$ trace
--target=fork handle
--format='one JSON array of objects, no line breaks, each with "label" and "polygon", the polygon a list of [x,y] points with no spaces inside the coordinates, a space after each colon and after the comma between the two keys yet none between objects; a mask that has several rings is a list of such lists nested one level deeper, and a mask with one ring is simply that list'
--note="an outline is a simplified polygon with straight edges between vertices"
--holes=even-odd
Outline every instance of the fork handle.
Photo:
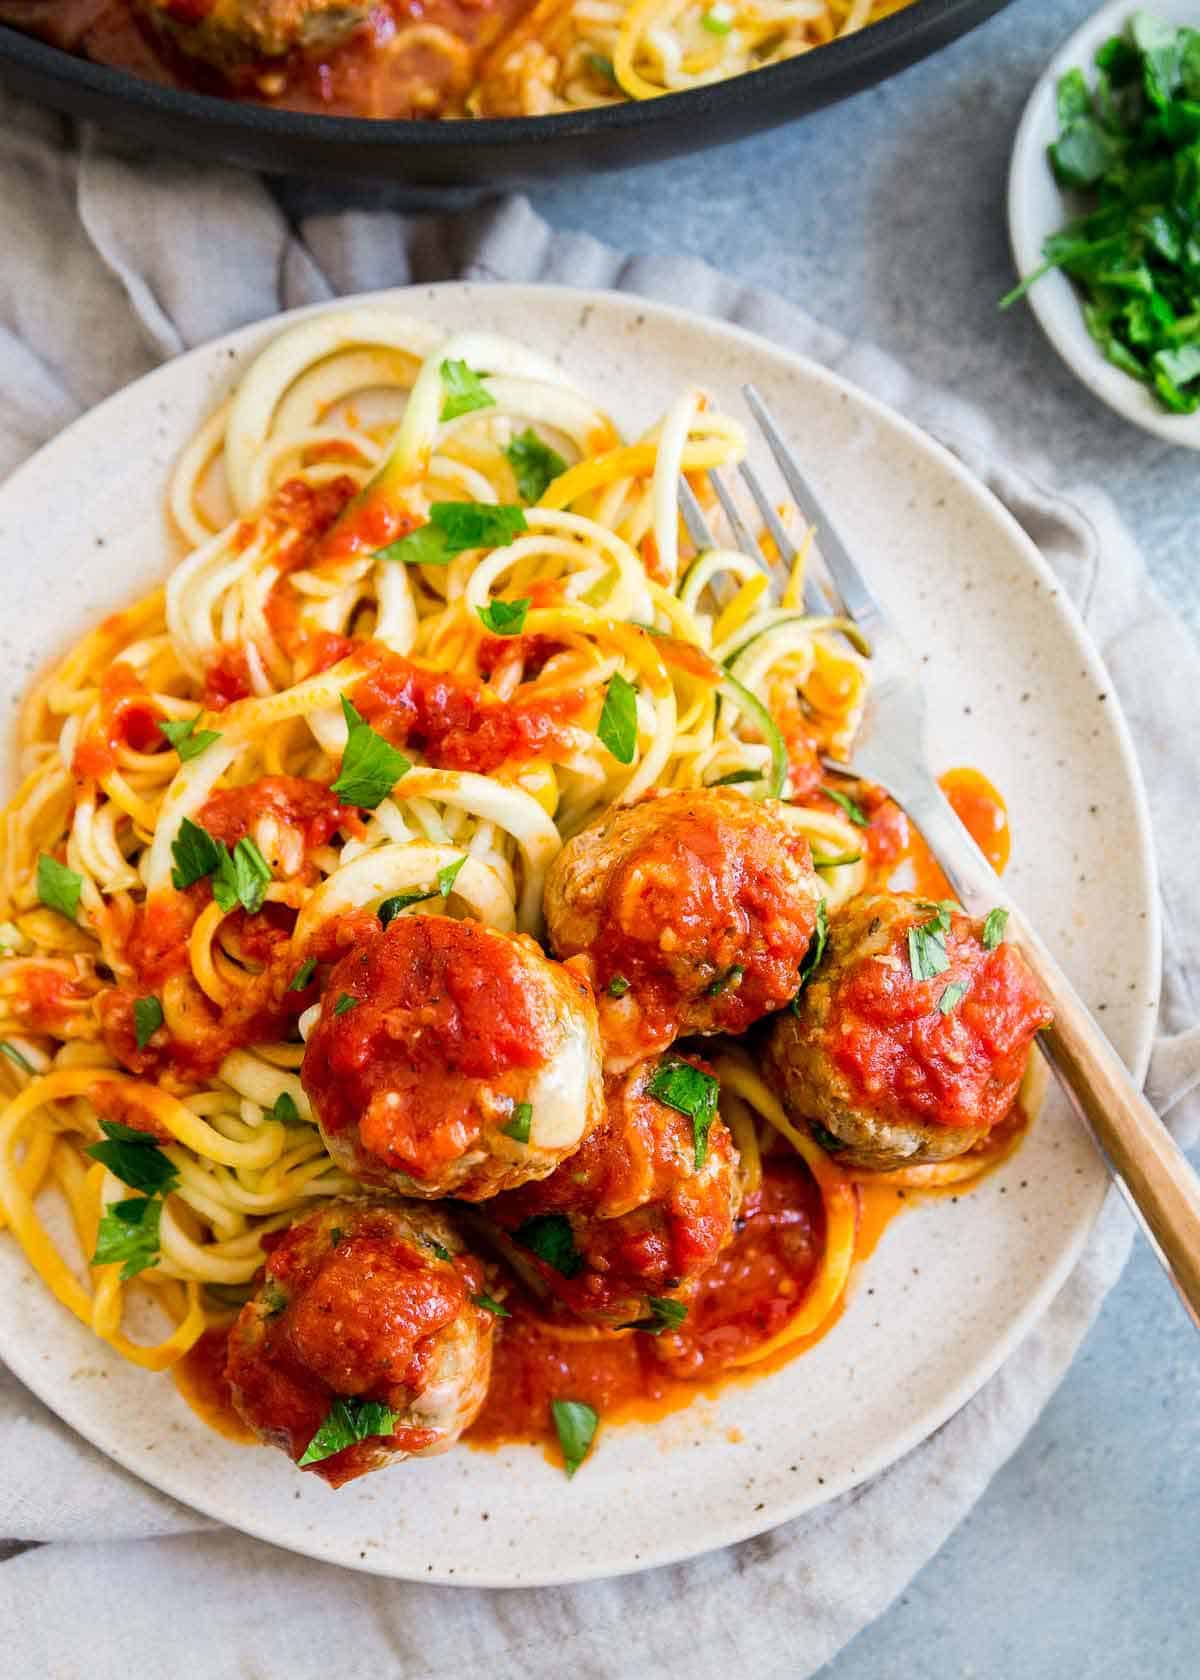
[{"label": "fork handle", "polygon": [[937,785],[907,803],[895,795],[921,833],[965,908],[976,917],[999,905],[1011,913],[1005,936],[1029,964],[1054,1012],[1054,1023],[1037,1040],[1066,1096],[1105,1159],[1111,1173],[1195,1323],[1200,1329],[1200,1180],[1102,1032],[1066,976],[1010,897]]}]

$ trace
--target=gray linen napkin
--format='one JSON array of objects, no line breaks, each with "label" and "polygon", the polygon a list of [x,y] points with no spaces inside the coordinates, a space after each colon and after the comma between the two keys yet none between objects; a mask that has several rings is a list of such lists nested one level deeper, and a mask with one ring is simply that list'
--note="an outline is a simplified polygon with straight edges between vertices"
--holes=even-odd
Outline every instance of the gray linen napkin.
[{"label": "gray linen napkin", "polygon": [[[292,1556],[219,1528],[116,1469],[0,1371],[0,1528],[31,1547],[0,1566],[0,1647],[12,1674],[123,1680],[187,1629],[186,1666],[197,1679],[284,1674],[314,1680],[373,1670],[419,1680],[487,1672],[491,1680],[690,1676],[692,1680],[726,1680],[731,1670],[803,1680],[884,1609],[943,1542],[1027,1433],[1059,1381],[1130,1251],[1130,1222],[1111,1196],[1079,1266],[1036,1329],[980,1394],[925,1444],[872,1483],[764,1537],[674,1568],[582,1588],[488,1593],[383,1582]],[[625,257],[584,236],[555,235],[518,199],[459,216],[315,215],[290,228],[259,181],[123,151],[85,134],[81,150],[59,119],[12,104],[0,108],[0,471],[10,468],[92,402],[181,350],[251,320],[347,292],[455,277],[615,287],[723,317],[829,364],[939,435],[992,488],[1036,541],[1086,617],[1126,709],[1148,784],[1161,862],[1167,948],[1161,1030],[1149,1083],[1156,1102],[1184,1142],[1200,1133],[1200,902],[1191,861],[1200,657],[1148,583],[1140,558],[1104,494],[1089,485],[1057,490],[1046,462],[1024,460],[977,409],[922,385],[875,349],[850,343],[779,300],[682,257]]]}]

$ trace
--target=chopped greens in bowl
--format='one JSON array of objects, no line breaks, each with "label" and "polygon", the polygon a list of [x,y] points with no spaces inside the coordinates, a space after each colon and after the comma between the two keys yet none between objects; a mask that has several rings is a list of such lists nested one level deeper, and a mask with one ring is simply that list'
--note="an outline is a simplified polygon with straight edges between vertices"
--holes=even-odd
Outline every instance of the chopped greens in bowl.
[{"label": "chopped greens in bowl", "polygon": [[1078,67],[1066,72],[1057,83],[1058,137],[1047,152],[1058,185],[1079,200],[1080,214],[1043,241],[1042,264],[1002,301],[1002,308],[1012,305],[1044,274],[1057,267],[1071,278],[1080,293],[1086,328],[1108,361],[1149,388],[1162,408],[1179,415],[1200,410],[1200,29],[1178,26],[1138,10],[1123,33],[1107,39],[1096,52],[1093,84]]}]

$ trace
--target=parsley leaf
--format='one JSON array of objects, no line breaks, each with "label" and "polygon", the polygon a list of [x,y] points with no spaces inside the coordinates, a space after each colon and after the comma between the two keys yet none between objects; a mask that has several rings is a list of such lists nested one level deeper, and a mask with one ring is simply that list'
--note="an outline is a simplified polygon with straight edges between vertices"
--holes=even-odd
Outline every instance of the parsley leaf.
[{"label": "parsley leaf", "polygon": [[369,809],[376,808],[411,767],[411,761],[367,724],[348,698],[342,694],[341,704],[348,730],[347,742],[339,775],[329,790],[347,805]]},{"label": "parsley leaf", "polygon": [[483,387],[480,377],[464,360],[442,360],[440,369],[445,395],[440,417],[442,422],[447,422],[463,415],[495,405],[495,398]]},{"label": "parsley leaf", "polygon": [[431,1238],[425,1238],[427,1245],[438,1260],[448,1263],[452,1261],[453,1257],[449,1249],[439,1242]]},{"label": "parsley leaf", "polygon": [[138,1050],[144,1049],[152,1036],[163,1025],[164,1017],[161,1003],[154,995],[136,999],[133,1006],[136,1042]]},{"label": "parsley leaf", "polygon": [[509,1310],[484,1291],[471,1297],[475,1305],[498,1317],[506,1318],[511,1316]]},{"label": "parsley leaf", "polygon": [[613,61],[604,55],[594,52],[588,52],[585,56],[585,62],[595,75],[602,80],[606,80],[614,86],[619,86]]},{"label": "parsley leaf", "polygon": [[945,947],[945,933],[948,929],[949,917],[940,909],[938,915],[929,921],[912,927],[908,931],[907,940],[910,969],[914,979],[919,982],[931,980],[947,970],[950,962]]},{"label": "parsley leaf", "polygon": [[258,846],[249,836],[239,839],[231,854],[225,846],[220,847],[221,855],[212,879],[213,898],[226,913],[239,904],[249,914],[256,914],[263,906],[266,886],[272,879],[271,871]]},{"label": "parsley leaf", "polygon": [[142,1271],[156,1265],[160,1257],[160,1223],[163,1204],[158,1195],[136,1197],[108,1205],[100,1221],[95,1252],[90,1263],[94,1265],[122,1262],[121,1281],[127,1281]]},{"label": "parsley leaf", "polygon": [[501,1128],[501,1134],[523,1145],[529,1143],[531,1133],[532,1105],[528,1102],[521,1102],[515,1106],[511,1123]]},{"label": "parsley leaf", "polygon": [[177,1187],[180,1175],[152,1135],[101,1118],[99,1125],[106,1138],[88,1147],[84,1152],[91,1158],[100,1162],[127,1186],[150,1195],[167,1192]]},{"label": "parsley leaf", "polygon": [[220,733],[212,730],[203,730],[196,733],[196,726],[203,714],[199,711],[194,718],[183,721],[159,721],[157,727],[177,753],[182,762],[187,762],[196,757],[209,746],[221,739]]},{"label": "parsley leaf", "polygon": [[308,957],[300,966],[291,980],[287,989],[291,992],[299,992],[305,990],[311,982],[315,973],[317,963],[315,957]]},{"label": "parsley leaf", "polygon": [[850,821],[856,826],[864,828],[869,827],[869,820],[862,808],[855,800],[831,786],[823,785],[820,791],[841,808]]},{"label": "parsley leaf", "polygon": [[730,786],[761,781],[764,777],[764,771],[745,768],[730,772],[705,785],[712,787]]},{"label": "parsley leaf", "polygon": [[301,1467],[324,1460],[365,1439],[372,1437],[388,1437],[394,1433],[397,1423],[396,1414],[383,1403],[355,1397],[334,1399],[324,1421],[313,1436],[298,1463]]},{"label": "parsley leaf", "polygon": [[549,1213],[534,1216],[524,1222],[513,1234],[514,1242],[538,1256],[542,1261],[568,1280],[577,1275],[584,1265],[583,1257],[576,1248],[569,1219],[563,1213]]},{"label": "parsley leaf", "polygon": [[531,598],[522,598],[513,602],[496,599],[489,602],[488,606],[478,609],[479,616],[486,629],[497,636],[516,636],[522,631],[531,602]]},{"label": "parsley leaf", "polygon": [[391,896],[381,902],[377,911],[377,917],[382,927],[386,929],[401,911],[413,905],[431,900],[441,895],[437,890],[419,889]]},{"label": "parsley leaf", "polygon": [[990,911],[984,921],[981,938],[985,949],[993,950],[1002,942],[1009,917],[1009,910],[998,907]]},{"label": "parsley leaf", "polygon": [[814,933],[799,970],[799,988],[791,1003],[791,1007],[794,1013],[798,1013],[800,996],[823,958],[828,942],[828,921],[827,900],[820,899],[817,909]]},{"label": "parsley leaf", "polygon": [[82,886],[82,877],[46,853],[41,853],[38,858],[37,873],[37,892],[39,900],[44,906],[61,914],[70,921],[76,921]]},{"label": "parsley leaf", "polygon": [[531,428],[514,438],[503,452],[513,470],[520,496],[527,503],[538,503],[551,482],[567,470],[565,460],[542,441]]},{"label": "parsley leaf", "polygon": [[343,992],[338,997],[333,1007],[334,1016],[340,1016],[356,1007],[360,1000],[347,993]]},{"label": "parsley leaf", "polygon": [[495,505],[467,502],[432,503],[427,524],[376,553],[375,558],[407,564],[443,566],[460,553],[479,548],[493,549],[506,546],[528,528],[523,508],[506,504]]},{"label": "parsley leaf", "polygon": [[668,1106],[690,1118],[693,1126],[694,1165],[697,1170],[703,1167],[707,1157],[709,1131],[716,1116],[719,1087],[717,1079],[683,1060],[668,1057],[663,1060],[646,1085],[647,1092]]},{"label": "parsley leaf", "polygon": [[18,1067],[32,1077],[36,1077],[36,1070],[28,1060],[16,1047],[6,1040],[0,1040],[0,1052]]},{"label": "parsley leaf", "polygon": [[552,1415],[563,1456],[567,1477],[572,1477],[588,1455],[595,1437],[599,1420],[598,1414],[593,1407],[583,1402],[555,1399],[552,1403]]},{"label": "parsley leaf", "polygon": [[609,995],[615,998],[619,998],[625,995],[631,988],[631,982],[624,976],[620,974],[614,974],[610,980],[606,989]]},{"label": "parsley leaf", "polygon": [[448,898],[451,894],[459,874],[467,861],[466,853],[452,862],[442,867],[437,873],[438,892],[444,898]]},{"label": "parsley leaf", "polygon": [[967,989],[965,984],[958,982],[952,982],[946,986],[938,1001],[938,1009],[943,1016],[950,1015],[965,995]]},{"label": "parsley leaf", "polygon": [[743,965],[733,965],[724,973],[716,978],[706,990],[706,995],[713,997],[720,995],[731,987],[736,987],[743,977],[745,971]]},{"label": "parsley leaf", "polygon": [[627,765],[633,763],[637,742],[637,722],[636,689],[618,670],[610,678],[597,727],[598,738],[620,764]]},{"label": "parsley leaf", "polygon": [[290,1127],[306,1124],[300,1114],[296,1103],[290,1092],[284,1090],[279,1093],[269,1112],[271,1119]]},{"label": "parsley leaf", "polygon": [[621,1328],[629,1328],[657,1336],[667,1331],[677,1330],[687,1318],[688,1306],[683,1302],[666,1298],[649,1297],[647,1303],[650,1309],[650,1316],[637,1320]]},{"label": "parsley leaf", "polygon": [[181,891],[215,872],[220,865],[226,850],[201,826],[185,816],[181,822],[178,833],[172,845],[173,868],[171,881],[176,889]]}]

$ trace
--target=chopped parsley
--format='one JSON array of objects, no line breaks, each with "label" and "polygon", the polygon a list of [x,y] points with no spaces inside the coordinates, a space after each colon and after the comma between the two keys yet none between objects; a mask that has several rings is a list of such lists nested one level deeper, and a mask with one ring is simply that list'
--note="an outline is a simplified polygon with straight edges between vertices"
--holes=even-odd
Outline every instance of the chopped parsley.
[{"label": "chopped parsley", "polygon": [[693,1130],[694,1164],[698,1171],[707,1159],[709,1131],[716,1116],[719,1087],[717,1079],[688,1063],[677,1058],[666,1057],[646,1084],[647,1093],[691,1119]]},{"label": "chopped parsley", "polygon": [[552,1415],[563,1456],[567,1477],[571,1478],[586,1458],[591,1448],[598,1428],[599,1416],[593,1407],[583,1402],[557,1399],[552,1402]]},{"label": "chopped parsley", "polygon": [[144,1049],[156,1031],[163,1025],[164,1019],[163,1007],[157,997],[151,995],[136,999],[133,1006],[136,1043],[138,1050]]},{"label": "chopped parsley", "polygon": [[348,993],[342,992],[334,1003],[333,1010],[334,1016],[340,1016],[356,1007],[360,1000]]},{"label": "chopped parsley", "polygon": [[450,1263],[453,1257],[449,1249],[433,1238],[425,1238],[426,1243],[435,1257],[444,1262]]},{"label": "chopped parsley", "polygon": [[828,785],[822,785],[821,792],[841,808],[850,821],[856,826],[864,828],[869,827],[869,820],[862,808],[853,798]]},{"label": "chopped parsley", "polygon": [[714,997],[720,995],[727,990],[738,985],[743,977],[745,971],[743,965],[734,965],[724,973],[716,978],[707,989],[706,995]]},{"label": "chopped parsley", "polygon": [[981,938],[985,949],[993,950],[1003,941],[1010,912],[1004,908],[997,907],[990,911],[984,921]]},{"label": "chopped parsley", "polygon": [[246,835],[237,842],[232,852],[222,846],[220,859],[212,877],[212,895],[222,910],[228,912],[239,904],[249,914],[257,914],[263,906],[266,888],[272,877],[271,870],[255,841]]},{"label": "chopped parsley", "polygon": [[411,761],[397,748],[383,738],[363,719],[347,696],[341,695],[341,704],[348,731],[340,772],[330,791],[344,803],[358,808],[375,809],[391,792],[396,783],[411,769]]},{"label": "chopped parsley", "polygon": [[967,989],[965,983],[953,982],[945,987],[938,1001],[938,1009],[943,1016],[950,1015],[965,995]]},{"label": "chopped parsley", "polygon": [[466,853],[437,871],[438,894],[444,898],[449,898],[459,874],[467,860]]},{"label": "chopped parsley", "polygon": [[179,1181],[179,1173],[152,1135],[116,1122],[101,1119],[99,1123],[105,1139],[88,1147],[84,1152],[91,1158],[100,1162],[126,1185],[147,1195],[164,1194],[176,1187]]},{"label": "chopped parsley", "polygon": [[435,889],[429,890],[419,889],[391,896],[381,902],[377,911],[377,918],[385,930],[401,911],[416,904],[429,901],[442,895]]},{"label": "chopped parsley", "polygon": [[490,601],[486,607],[477,609],[479,616],[486,629],[495,635],[505,637],[518,635],[522,631],[531,602],[531,598],[522,598],[513,602],[497,599]]},{"label": "chopped parsley", "polygon": [[332,1249],[336,1249],[339,1245],[343,1236],[343,1231],[341,1227],[336,1226],[331,1228],[330,1233],[330,1245]]},{"label": "chopped parsley", "polygon": [[610,980],[606,989],[609,995],[615,998],[619,998],[625,995],[631,988],[631,982],[624,976],[620,974],[614,974]]},{"label": "chopped parsley", "polygon": [[610,678],[597,727],[597,737],[619,763],[626,765],[633,763],[637,742],[637,720],[636,689],[618,670]]},{"label": "chopped parsley", "polygon": [[306,1124],[299,1112],[298,1107],[290,1092],[284,1090],[279,1093],[269,1112],[271,1119],[289,1127],[293,1127]]},{"label": "chopped parsley", "polygon": [[532,1117],[532,1105],[528,1102],[522,1102],[517,1104],[513,1112],[513,1117],[509,1124],[501,1128],[501,1134],[525,1146],[530,1141]]},{"label": "chopped parsley", "polygon": [[471,1297],[475,1305],[495,1316],[504,1318],[512,1316],[507,1308],[497,1301],[489,1293],[483,1292]]},{"label": "chopped parsley", "polygon": [[513,1234],[513,1240],[519,1246],[528,1250],[565,1278],[574,1278],[584,1266],[583,1257],[576,1248],[569,1219],[563,1213],[549,1213],[534,1216],[523,1223]]},{"label": "chopped parsley", "polygon": [[828,920],[827,901],[821,898],[817,908],[814,932],[799,971],[799,988],[791,1003],[792,1012],[798,1013],[800,996],[824,956],[828,941]]},{"label": "chopped parsley", "polygon": [[187,762],[195,758],[211,745],[222,738],[220,733],[212,730],[196,731],[196,726],[203,714],[202,710],[193,718],[183,721],[159,721],[157,727],[177,753],[182,762]]},{"label": "chopped parsley", "polygon": [[523,509],[517,505],[503,504],[497,505],[469,502],[447,502],[431,504],[428,523],[376,553],[375,558],[407,564],[444,566],[460,553],[479,548],[493,549],[506,546],[528,528]]},{"label": "chopped parsley", "polygon": [[585,56],[585,62],[590,70],[601,80],[606,80],[614,86],[619,86],[613,61],[604,55],[594,52],[588,52]]},{"label": "chopped parsley", "polygon": [[650,1310],[650,1315],[621,1328],[628,1328],[657,1336],[665,1332],[679,1329],[687,1317],[688,1309],[684,1302],[665,1298],[649,1297],[647,1303]]},{"label": "chopped parsley", "polygon": [[220,865],[224,849],[203,827],[184,816],[172,846],[173,867],[172,882],[175,888],[180,891],[213,874]]},{"label": "chopped parsley", "polygon": [[121,1263],[121,1281],[127,1281],[142,1271],[157,1265],[160,1255],[160,1225],[163,1203],[158,1195],[134,1197],[108,1205],[99,1224],[96,1247],[90,1263],[96,1265]]},{"label": "chopped parsley", "polygon": [[391,1436],[397,1425],[396,1414],[383,1403],[355,1397],[345,1397],[334,1400],[324,1421],[312,1438],[298,1462],[301,1467],[324,1460],[367,1438]]},{"label": "chopped parsley", "polygon": [[908,930],[907,941],[910,970],[914,979],[919,982],[932,980],[949,968],[949,960],[945,945],[945,935],[950,929],[950,915],[945,906],[939,906],[934,917],[928,921],[914,926]]},{"label": "chopped parsley", "polygon": [[39,900],[46,907],[61,914],[70,921],[76,921],[82,888],[82,877],[46,853],[40,853],[37,866],[37,892]]},{"label": "chopped parsley", "polygon": [[533,504],[539,501],[552,481],[563,474],[567,469],[565,460],[542,441],[532,429],[527,429],[515,438],[503,452],[513,470],[519,494],[525,502]]},{"label": "chopped parsley", "polygon": [[472,412],[495,406],[495,399],[483,386],[480,375],[470,368],[464,360],[442,360],[440,370],[445,396],[440,416],[441,422],[447,422]]},{"label": "chopped parsley", "polygon": [[305,990],[311,982],[315,973],[317,962],[315,957],[309,957],[300,966],[291,980],[287,989],[292,992],[299,992]]}]

